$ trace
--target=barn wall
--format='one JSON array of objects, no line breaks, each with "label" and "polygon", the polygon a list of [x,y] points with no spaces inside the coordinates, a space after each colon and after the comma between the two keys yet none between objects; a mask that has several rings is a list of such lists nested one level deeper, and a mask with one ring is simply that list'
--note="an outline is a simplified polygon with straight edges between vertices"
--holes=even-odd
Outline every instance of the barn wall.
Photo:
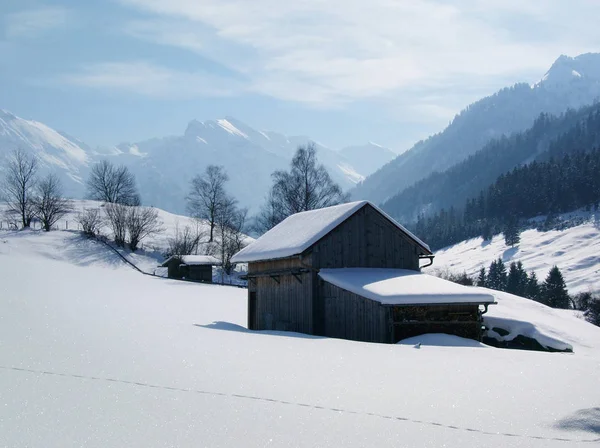
[{"label": "barn wall", "polygon": [[298,279],[291,275],[281,275],[276,277],[279,283],[272,277],[259,277],[251,280],[252,286],[249,290],[249,301],[252,293],[256,294],[255,322],[251,325],[253,329],[262,330],[271,330],[292,331],[312,334],[313,330],[312,323],[312,281],[310,273],[298,275]]},{"label": "barn wall", "polygon": [[302,267],[302,263],[298,257],[292,257],[286,258],[273,260],[254,262],[250,262],[248,265],[248,273],[252,274],[264,272],[270,272]]},{"label": "barn wall", "polygon": [[306,259],[315,268],[331,268],[354,267],[379,268],[397,268],[419,270],[419,254],[424,252],[416,243],[370,205],[366,205],[315,244]]},{"label": "barn wall", "polygon": [[323,306],[323,336],[370,342],[391,342],[391,328],[389,320],[389,309],[376,302],[337,287],[329,283],[319,280],[319,293],[317,301],[321,302]]},{"label": "barn wall", "polygon": [[[299,259],[297,257],[284,259],[249,263],[248,274],[250,278],[248,289],[249,328],[259,330],[280,330],[301,332],[311,334],[313,333],[313,308],[312,304],[313,290],[313,273],[305,272],[295,276],[284,272],[288,270],[299,269],[302,265]],[[272,277],[268,275],[251,276],[258,274],[274,273],[279,273]],[[251,306],[255,306],[255,310],[251,311]]]}]

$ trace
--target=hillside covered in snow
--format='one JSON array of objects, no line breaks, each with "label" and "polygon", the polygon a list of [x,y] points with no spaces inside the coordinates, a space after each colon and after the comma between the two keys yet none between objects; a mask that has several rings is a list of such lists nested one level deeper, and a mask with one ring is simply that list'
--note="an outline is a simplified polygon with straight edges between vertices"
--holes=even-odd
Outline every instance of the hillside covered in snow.
[{"label": "hillside covered in snow", "polygon": [[5,381],[1,382],[0,435],[7,447],[206,446],[220,447],[297,446],[444,446],[448,447],[483,446],[540,447],[590,446],[600,441],[597,427],[600,392],[597,368],[600,357],[600,329],[570,315],[561,320],[561,313],[525,299],[501,297],[489,314],[497,319],[530,320],[538,332],[573,346],[573,354],[498,349],[458,338],[439,336],[416,337],[409,345],[370,344],[280,332],[255,332],[246,330],[246,291],[239,288],[174,281],[143,275],[127,266],[106,247],[73,231],[38,232],[0,232],[0,270],[3,274],[0,298],[0,371]]},{"label": "hillside covered in snow", "polygon": [[543,280],[552,266],[557,265],[563,274],[570,293],[589,292],[600,293],[600,222],[598,214],[584,214],[586,221],[579,225],[561,230],[540,231],[533,229],[523,231],[520,235],[520,243],[514,247],[506,246],[503,235],[497,235],[490,241],[485,241],[481,238],[474,238],[437,251],[434,265],[426,271],[445,270],[456,273],[465,272],[472,277],[476,277],[481,267],[487,268],[493,260],[500,258],[506,263],[520,260],[527,271],[534,271],[539,279]]}]

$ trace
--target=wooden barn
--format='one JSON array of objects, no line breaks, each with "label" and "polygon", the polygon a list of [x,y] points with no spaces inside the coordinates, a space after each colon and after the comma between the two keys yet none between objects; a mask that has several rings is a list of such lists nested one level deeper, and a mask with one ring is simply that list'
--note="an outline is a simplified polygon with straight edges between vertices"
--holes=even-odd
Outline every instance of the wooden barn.
[{"label": "wooden barn", "polygon": [[185,255],[181,256],[171,256],[160,265],[167,268],[167,274],[169,278],[182,279],[201,282],[212,283],[212,274],[213,266],[217,266],[221,264],[219,260],[213,256],[201,255]]},{"label": "wooden barn", "polygon": [[433,254],[426,244],[370,202],[360,201],[292,215],[235,255],[231,262],[248,262],[248,328],[256,330],[282,330],[362,341],[394,343],[405,338],[426,333],[448,333],[479,340],[483,315],[494,296],[421,273],[420,264],[423,259],[433,262]]}]

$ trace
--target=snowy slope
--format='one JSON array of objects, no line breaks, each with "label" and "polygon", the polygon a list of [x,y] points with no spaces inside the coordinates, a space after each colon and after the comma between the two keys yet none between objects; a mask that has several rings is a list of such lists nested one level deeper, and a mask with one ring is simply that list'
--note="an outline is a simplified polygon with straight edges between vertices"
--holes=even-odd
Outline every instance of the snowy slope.
[{"label": "snowy slope", "polygon": [[90,161],[90,154],[77,142],[39,122],[31,120],[26,120],[16,116],[5,110],[0,110],[0,171],[3,164],[3,159],[13,151],[19,149],[36,155],[40,161],[41,172],[56,171],[64,181],[65,193],[71,195],[81,196],[85,179]]},{"label": "snowy slope", "polygon": [[485,242],[480,238],[471,239],[437,251],[434,264],[427,272],[438,269],[447,269],[453,272],[461,273],[464,272],[475,277],[482,266],[488,268],[491,261],[500,257],[506,263],[520,260],[527,271],[535,271],[539,280],[543,281],[552,266],[557,265],[564,275],[570,294],[587,291],[600,292],[600,222],[594,218],[589,222],[567,229],[542,232],[533,229],[522,232],[520,244],[513,248],[505,246],[503,235],[496,235],[491,242]]},{"label": "snowy slope", "polygon": [[590,348],[567,355],[463,346],[411,346],[362,343],[277,332],[250,332],[246,330],[246,291],[242,289],[171,281],[141,275],[119,263],[104,247],[71,233],[0,233],[0,309],[0,397],[0,440],[7,446],[79,447],[136,446],[152,447],[375,446],[447,447],[484,446],[536,447],[592,446],[598,442],[597,407],[600,397],[600,381],[596,374],[600,359],[600,330],[584,322],[569,326]]}]

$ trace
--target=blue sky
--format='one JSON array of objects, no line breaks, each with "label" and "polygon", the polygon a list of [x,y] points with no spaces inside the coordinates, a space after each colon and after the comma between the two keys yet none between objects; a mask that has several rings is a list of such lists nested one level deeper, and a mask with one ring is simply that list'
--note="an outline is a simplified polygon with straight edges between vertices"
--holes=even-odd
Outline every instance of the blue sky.
[{"label": "blue sky", "polygon": [[402,152],[414,142],[440,130],[468,103],[518,81],[535,82],[560,54],[575,55],[600,49],[600,35],[596,22],[600,14],[600,2],[593,0],[467,0],[439,2],[427,0],[303,0],[292,2],[277,0],[69,0],[59,1],[3,0],[0,5],[0,106],[25,118],[36,119],[96,146],[182,133],[190,119],[213,119],[230,115],[258,128],[308,136],[333,148],[372,141]]}]

